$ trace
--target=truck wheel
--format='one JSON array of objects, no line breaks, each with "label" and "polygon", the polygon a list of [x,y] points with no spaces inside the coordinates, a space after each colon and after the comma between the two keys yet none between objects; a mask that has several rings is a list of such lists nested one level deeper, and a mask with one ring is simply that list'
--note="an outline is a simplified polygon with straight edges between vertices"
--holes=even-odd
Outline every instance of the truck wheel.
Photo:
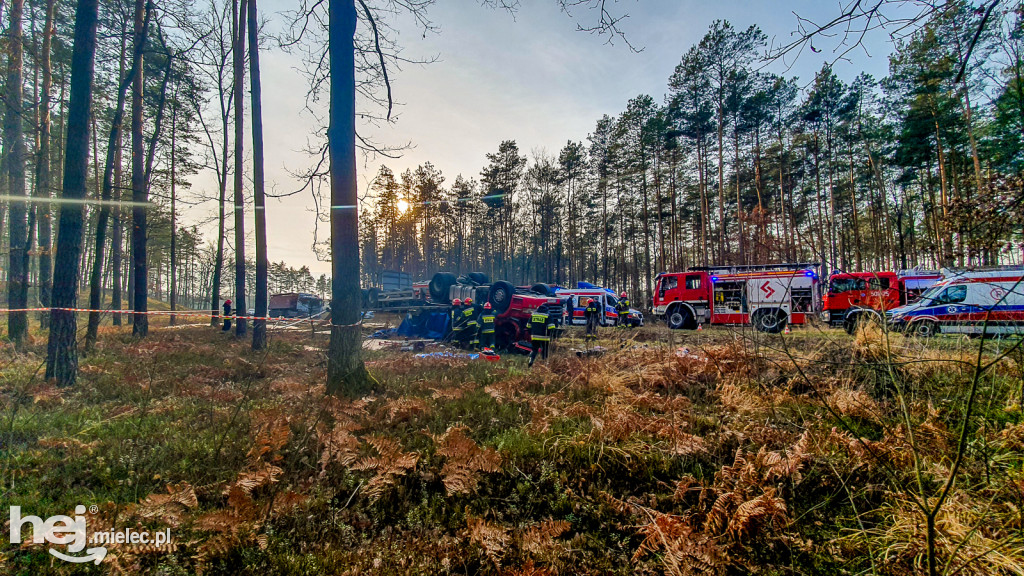
[{"label": "truck wheel", "polygon": [[440,272],[434,275],[431,280],[428,287],[430,292],[431,300],[436,303],[441,304],[450,304],[449,296],[450,288],[457,283],[456,276],[450,273]]},{"label": "truck wheel", "polygon": [[937,335],[940,331],[937,323],[931,320],[922,320],[913,324],[910,331],[915,335],[924,338],[928,338]]},{"label": "truck wheel", "polygon": [[492,306],[494,314],[499,315],[507,311],[511,303],[514,292],[514,288],[511,283],[504,281],[498,281],[491,285],[488,295],[488,300]]},{"label": "truck wheel", "polygon": [[862,327],[866,327],[879,324],[879,320],[874,314],[868,313],[859,313],[847,317],[843,324],[846,332],[852,336]]},{"label": "truck wheel", "polygon": [[476,285],[485,285],[489,284],[489,279],[487,275],[481,272],[471,272],[466,275],[466,278]]},{"label": "truck wheel", "polygon": [[546,296],[552,295],[552,291],[548,284],[542,283],[535,283],[531,288],[531,292],[541,295]]},{"label": "truck wheel", "polygon": [[669,328],[675,330],[682,329],[691,324],[693,320],[692,315],[689,310],[680,306],[676,306],[669,313],[666,319]]},{"label": "truck wheel", "polygon": [[764,309],[755,311],[752,320],[753,325],[758,331],[772,334],[781,332],[787,323],[786,314],[776,309],[768,310]]},{"label": "truck wheel", "polygon": [[369,288],[366,292],[366,303],[368,308],[373,309],[377,308],[379,305],[379,293],[377,288]]}]

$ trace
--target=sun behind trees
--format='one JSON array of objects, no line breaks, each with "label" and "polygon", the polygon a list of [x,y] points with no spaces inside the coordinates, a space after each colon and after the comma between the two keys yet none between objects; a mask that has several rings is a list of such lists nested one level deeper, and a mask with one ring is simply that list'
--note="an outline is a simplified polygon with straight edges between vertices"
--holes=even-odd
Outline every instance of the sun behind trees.
[{"label": "sun behind trees", "polygon": [[[543,151],[528,159],[512,140],[499,143],[478,176],[460,174],[444,188],[443,165],[426,164],[397,178],[383,166],[369,189],[372,203],[361,229],[364,279],[369,283],[381,269],[400,269],[425,278],[440,270],[481,270],[517,283],[595,281],[606,286],[621,286],[647,301],[652,295],[651,281],[658,272],[708,264],[821,261],[826,272],[1020,263],[1024,148],[1019,141],[1024,104],[1019,95],[1022,15],[1008,14],[1003,25],[985,34],[967,69],[966,91],[955,83],[958,43],[974,30],[980,16],[964,9],[941,12],[892,56],[889,76],[879,80],[863,74],[846,83],[827,65],[808,81],[760,70],[765,39],[757,28],[740,31],[723,21],[713,23],[705,37],[683,55],[662,96],[637,95],[618,115],[600,118],[584,143],[569,141],[558,153]],[[403,201],[413,209],[397,210]],[[989,102],[981,94],[998,95]]]}]

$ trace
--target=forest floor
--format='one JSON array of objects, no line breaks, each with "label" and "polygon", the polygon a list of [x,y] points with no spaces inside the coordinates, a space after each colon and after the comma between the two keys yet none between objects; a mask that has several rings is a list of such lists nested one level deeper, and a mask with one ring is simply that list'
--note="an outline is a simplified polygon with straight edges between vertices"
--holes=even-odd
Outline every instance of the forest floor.
[{"label": "forest floor", "polygon": [[247,344],[206,325],[154,330],[144,341],[133,340],[124,328],[103,327],[97,349],[81,362],[80,383],[71,389],[58,389],[41,378],[46,340],[36,335],[25,354],[0,347],[0,502],[44,519],[83,506],[89,533],[118,529],[170,531],[169,545],[113,544],[100,567],[55,560],[48,549],[80,555],[48,543],[15,544],[0,535],[0,574],[449,574],[544,575],[563,574],[927,574],[927,512],[938,504],[931,557],[939,574],[1024,574],[1024,422],[1021,411],[1024,358],[1015,340],[986,342],[948,337],[920,340],[868,330],[852,338],[841,331],[801,328],[788,335],[767,336],[744,330],[669,331],[663,328],[601,331],[605,355],[580,359],[571,350],[585,348],[576,329],[555,344],[551,358],[529,370],[522,356],[491,362],[461,358],[422,358],[397,350],[367,351],[365,360],[378,388],[364,399],[335,398],[324,393],[326,337],[298,331],[271,331],[269,350],[254,354]]}]

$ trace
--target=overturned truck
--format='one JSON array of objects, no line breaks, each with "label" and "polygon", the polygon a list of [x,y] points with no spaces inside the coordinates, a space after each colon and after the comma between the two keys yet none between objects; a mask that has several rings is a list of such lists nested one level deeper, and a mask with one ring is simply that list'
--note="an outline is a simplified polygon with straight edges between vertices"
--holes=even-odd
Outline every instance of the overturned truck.
[{"label": "overturned truck", "polygon": [[430,302],[434,304],[449,305],[455,298],[464,301],[469,298],[479,305],[489,301],[496,316],[496,344],[499,349],[507,349],[519,341],[528,339],[526,324],[533,313],[542,306],[547,305],[550,314],[555,315],[561,322],[565,309],[565,299],[557,296],[551,288],[544,284],[536,284],[530,287],[517,287],[506,281],[491,282],[486,274],[474,272],[461,276],[444,272],[434,274],[428,286]]}]

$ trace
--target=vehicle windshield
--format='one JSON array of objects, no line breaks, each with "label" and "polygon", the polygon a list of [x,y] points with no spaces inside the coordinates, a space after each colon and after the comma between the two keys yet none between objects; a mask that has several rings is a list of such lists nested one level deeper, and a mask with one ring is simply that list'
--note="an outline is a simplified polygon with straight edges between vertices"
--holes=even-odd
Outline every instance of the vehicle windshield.
[{"label": "vehicle windshield", "polygon": [[860,278],[834,278],[830,284],[830,293],[836,294],[851,291],[864,290],[866,285],[864,279]]},{"label": "vehicle windshield", "polygon": [[923,302],[929,301],[938,295],[941,291],[945,289],[945,286],[933,286],[927,290],[920,296],[919,300]]}]

